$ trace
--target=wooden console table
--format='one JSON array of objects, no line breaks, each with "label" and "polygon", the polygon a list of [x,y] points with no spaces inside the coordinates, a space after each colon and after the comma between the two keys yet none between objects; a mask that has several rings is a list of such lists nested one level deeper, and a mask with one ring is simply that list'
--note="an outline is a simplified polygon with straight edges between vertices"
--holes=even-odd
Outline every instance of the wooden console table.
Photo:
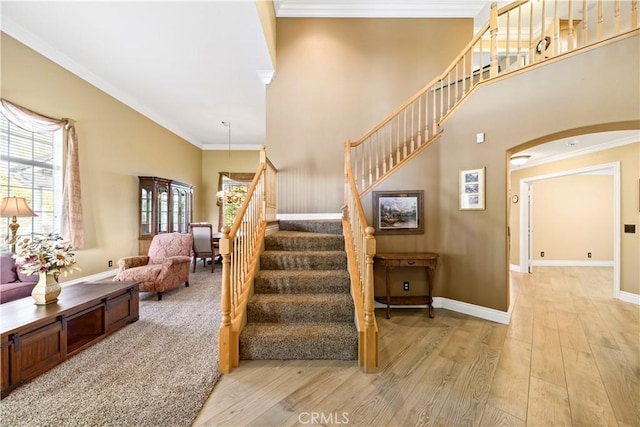
[{"label": "wooden console table", "polygon": [[[426,303],[428,307],[428,316],[433,319],[433,300],[432,295],[435,273],[439,254],[427,252],[425,253],[379,253],[375,255],[374,261],[385,267],[386,273],[386,306],[387,304],[386,318],[390,319],[390,305],[409,305]],[[392,269],[397,267],[420,267],[425,268],[428,288],[428,294],[425,302],[425,297],[418,296],[410,297],[396,297],[392,298],[390,294],[390,274]]]},{"label": "wooden console table", "polygon": [[34,378],[128,324],[137,321],[139,316],[139,282],[124,282],[100,281],[99,282],[83,283],[63,287],[57,303],[38,306],[31,297],[24,298],[3,304],[0,310],[1,387],[1,398],[6,397],[11,391],[25,382]]}]

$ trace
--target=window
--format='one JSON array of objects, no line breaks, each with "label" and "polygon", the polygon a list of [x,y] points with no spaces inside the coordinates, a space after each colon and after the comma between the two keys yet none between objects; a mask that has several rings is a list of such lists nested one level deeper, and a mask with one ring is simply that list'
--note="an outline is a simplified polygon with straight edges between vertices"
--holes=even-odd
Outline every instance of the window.
[{"label": "window", "polygon": [[224,216],[224,225],[232,226],[237,213],[249,189],[249,183],[241,182],[234,180],[224,176],[222,184],[225,196],[222,201]]},{"label": "window", "polygon": [[[46,234],[59,231],[58,226],[61,211],[62,191],[62,130],[54,132],[38,133],[27,131],[8,121],[4,116],[0,113],[0,197],[15,196],[25,198],[31,208],[38,216],[31,218],[18,218],[19,224],[18,234],[22,236],[32,234]],[[2,218],[0,237],[4,240],[8,234],[8,218]]]}]

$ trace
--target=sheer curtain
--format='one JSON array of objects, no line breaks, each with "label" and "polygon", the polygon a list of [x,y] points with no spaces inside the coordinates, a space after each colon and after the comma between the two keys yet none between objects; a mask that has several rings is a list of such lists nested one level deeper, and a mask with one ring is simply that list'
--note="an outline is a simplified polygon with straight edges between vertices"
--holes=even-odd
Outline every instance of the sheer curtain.
[{"label": "sheer curtain", "polygon": [[4,98],[0,98],[0,112],[12,123],[30,132],[53,132],[63,128],[63,140],[66,151],[66,160],[64,164],[64,174],[62,208],[60,228],[60,234],[65,240],[70,242],[75,248],[84,248],[83,224],[78,149],[78,141],[73,120],[67,119],[55,119],[41,115],[30,110],[12,103]]}]

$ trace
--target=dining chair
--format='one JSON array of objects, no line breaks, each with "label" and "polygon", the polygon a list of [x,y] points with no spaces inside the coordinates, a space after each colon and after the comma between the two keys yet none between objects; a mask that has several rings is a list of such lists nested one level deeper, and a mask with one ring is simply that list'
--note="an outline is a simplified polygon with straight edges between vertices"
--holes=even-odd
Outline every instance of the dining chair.
[{"label": "dining chair", "polygon": [[215,259],[215,249],[213,243],[213,231],[212,224],[208,223],[190,223],[189,226],[190,232],[193,237],[193,254],[194,258],[193,263],[193,273],[195,271],[198,258],[202,259],[204,268],[206,268],[206,263],[208,258],[211,258],[211,271],[214,272],[215,266],[214,257]]}]

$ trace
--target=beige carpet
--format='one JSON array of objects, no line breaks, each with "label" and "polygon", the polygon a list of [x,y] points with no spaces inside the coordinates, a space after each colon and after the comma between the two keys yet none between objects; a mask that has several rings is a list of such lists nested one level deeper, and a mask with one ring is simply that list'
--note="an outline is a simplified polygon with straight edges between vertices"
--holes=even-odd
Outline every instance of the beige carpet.
[{"label": "beige carpet", "polygon": [[0,402],[0,425],[5,426],[124,426],[157,427],[190,426],[220,376],[217,359],[217,345],[220,316],[220,292],[221,270],[218,265],[214,274],[200,267],[191,275],[189,288],[182,286],[163,294],[163,301],[157,301],[155,294],[140,293],[140,319],[30,382],[21,386]]}]

